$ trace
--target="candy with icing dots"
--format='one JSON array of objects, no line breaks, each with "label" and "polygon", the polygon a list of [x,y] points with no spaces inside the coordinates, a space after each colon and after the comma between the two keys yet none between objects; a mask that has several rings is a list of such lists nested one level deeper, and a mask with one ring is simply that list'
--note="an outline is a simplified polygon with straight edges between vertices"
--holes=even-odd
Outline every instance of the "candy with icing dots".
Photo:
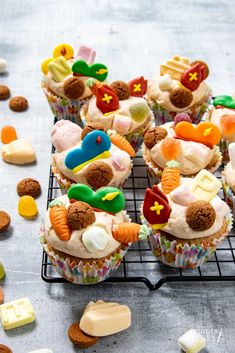
[{"label": "candy with icing dots", "polygon": [[206,347],[206,339],[194,329],[190,329],[190,330],[183,334],[178,340],[178,344],[181,349],[186,353],[198,353],[203,349]]},{"label": "candy with icing dots", "polygon": [[56,58],[62,56],[67,60],[73,57],[74,53],[74,51],[72,47],[68,44],[64,44],[64,43],[56,46],[53,51],[53,58]]},{"label": "candy with icing dots", "polygon": [[235,143],[230,143],[228,146],[228,150],[230,161],[232,168],[233,169],[235,169]]},{"label": "candy with icing dots", "polygon": [[110,155],[111,142],[109,136],[104,132],[99,130],[95,130],[90,133],[86,135],[82,142],[81,147],[76,148],[68,152],[65,158],[65,163],[66,167],[76,173],[80,170],[85,166],[93,161],[100,159],[108,158]]},{"label": "candy with icing dots", "polygon": [[168,220],[170,216],[171,210],[167,197],[164,194],[158,187],[157,185],[154,185],[152,189],[148,188],[146,190],[144,199],[143,210],[143,214],[146,219],[151,225],[153,229],[160,229],[164,227],[167,223]]},{"label": "candy with icing dots", "polygon": [[60,56],[49,62],[48,66],[48,70],[49,70],[53,78],[56,82],[62,82],[66,77],[72,73],[70,67],[67,62],[63,56]]},{"label": "candy with icing dots", "polygon": [[7,144],[15,140],[17,140],[17,133],[15,128],[13,127],[15,126],[7,125],[3,127],[1,131],[1,139],[2,143]]},{"label": "candy with icing dots", "polygon": [[188,69],[185,70],[182,75],[180,83],[191,91],[195,91],[203,80],[204,75],[202,71],[203,70],[203,66],[199,63],[196,63]]},{"label": "candy with icing dots", "polygon": [[184,206],[186,206],[192,202],[196,201],[196,199],[195,197],[188,186],[184,183],[183,183],[180,185],[172,191],[171,190],[170,196],[173,202],[174,202],[177,204]]},{"label": "candy with icing dots", "polygon": [[78,201],[82,201],[87,203],[94,208],[96,208],[108,212],[113,213],[117,213],[124,209],[125,203],[125,198],[123,194],[119,189],[112,187],[103,187],[97,190],[98,191],[94,191],[89,187],[82,184],[73,184],[68,191],[68,195],[69,199],[74,199]]},{"label": "candy with icing dots", "polygon": [[210,147],[211,148],[215,145],[219,143],[221,138],[221,133],[218,127],[215,125],[209,122],[202,122],[195,126],[192,124],[186,121],[182,121],[175,126],[175,131],[176,137],[177,137],[184,140],[193,141],[204,144]]},{"label": "candy with icing dots", "polygon": [[235,99],[234,99],[230,96],[226,95],[223,95],[215,97],[213,101],[213,105],[216,107],[219,106],[226,107],[231,109],[235,109]]},{"label": "candy with icing dots", "polygon": [[217,194],[222,186],[221,181],[217,179],[214,175],[205,169],[203,169],[196,175],[190,188],[193,195],[195,196],[196,200],[202,200],[210,202]]},{"label": "candy with icing dots", "polygon": [[30,323],[34,321],[35,319],[35,313],[32,305],[28,299],[26,298],[22,298],[1,305],[0,308],[0,317],[4,330],[8,330],[16,328]]},{"label": "candy with icing dots", "polygon": [[100,227],[97,223],[95,226],[91,226],[85,230],[83,234],[82,235],[82,241],[87,250],[92,253],[101,250],[103,250],[106,246],[109,240],[109,237],[106,231],[102,225],[100,225]]},{"label": "candy with icing dots", "polygon": [[5,270],[3,265],[0,261],[0,280],[2,280],[5,276]]},{"label": "candy with icing dots", "polygon": [[115,130],[119,133],[123,135],[127,134],[131,128],[132,123],[132,119],[126,116],[119,114],[115,114],[113,121],[113,126],[112,126],[114,130]]},{"label": "candy with icing dots", "polygon": [[53,62],[53,58],[48,58],[44,60],[41,65],[41,70],[44,75],[48,75],[47,74],[49,70],[48,65],[52,60]]},{"label": "candy with icing dots", "polygon": [[36,203],[33,197],[27,195],[20,197],[20,198],[18,202],[18,212],[22,217],[29,218],[33,218],[37,216],[38,212],[37,204]]},{"label": "candy with icing dots", "polygon": [[175,84],[173,80],[172,79],[169,74],[165,74],[165,75],[159,77],[159,82],[158,80],[159,88],[162,91],[168,91],[172,90],[175,86]]},{"label": "candy with icing dots", "polygon": [[96,79],[101,82],[103,82],[107,77],[108,73],[108,69],[104,64],[100,63],[96,63],[89,66],[84,60],[76,60],[72,66],[72,71],[76,74],[77,74],[85,76],[92,77]]},{"label": "candy with icing dots", "polygon": [[143,76],[142,76],[128,82],[128,85],[130,89],[131,95],[131,96],[140,97],[144,96],[146,94],[147,88],[147,80],[145,80]]},{"label": "candy with icing dots", "polygon": [[87,47],[88,46],[81,45],[79,48],[76,56],[75,59],[81,59],[88,63],[89,65],[93,64],[95,59],[96,53],[96,51],[91,48]]}]

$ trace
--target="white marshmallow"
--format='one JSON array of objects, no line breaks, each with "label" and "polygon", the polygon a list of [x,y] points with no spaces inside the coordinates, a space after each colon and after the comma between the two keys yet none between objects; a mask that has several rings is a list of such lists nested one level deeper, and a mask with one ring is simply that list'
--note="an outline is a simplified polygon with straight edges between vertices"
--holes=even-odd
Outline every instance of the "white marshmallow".
[{"label": "white marshmallow", "polygon": [[189,353],[197,353],[201,351],[202,349],[206,347],[206,339],[195,330],[193,329],[191,329],[184,334],[178,339],[178,343],[180,347],[184,352]]},{"label": "white marshmallow", "polygon": [[161,90],[162,91],[167,91],[173,89],[175,84],[174,85],[174,81],[171,78],[169,74],[166,74],[160,77],[158,82],[159,86],[159,87]]},{"label": "white marshmallow", "polygon": [[6,72],[7,66],[7,61],[5,59],[1,58],[0,59],[0,73],[2,73]]},{"label": "white marshmallow", "polygon": [[190,203],[195,201],[196,199],[194,195],[192,193],[190,189],[187,185],[183,184],[180,185],[180,186],[173,190],[170,194],[172,201],[179,205],[186,206]]}]

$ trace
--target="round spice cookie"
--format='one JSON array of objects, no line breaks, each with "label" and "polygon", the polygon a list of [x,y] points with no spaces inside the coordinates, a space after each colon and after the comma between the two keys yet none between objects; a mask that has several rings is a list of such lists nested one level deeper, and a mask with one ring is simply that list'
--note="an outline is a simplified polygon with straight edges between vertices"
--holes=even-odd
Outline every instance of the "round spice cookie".
[{"label": "round spice cookie", "polygon": [[97,130],[104,131],[104,130],[103,126],[99,123],[92,122],[94,123],[90,123],[86,125],[85,126],[82,131],[81,136],[81,137],[83,140],[85,136],[89,133],[95,130]]},{"label": "round spice cookie", "polygon": [[9,107],[12,111],[19,112],[27,110],[28,106],[28,102],[27,99],[21,96],[14,96],[16,97],[12,97],[9,102]]},{"label": "round spice cookie", "polygon": [[11,222],[11,219],[9,215],[4,211],[0,210],[0,232],[4,232],[9,226]]},{"label": "round spice cookie", "polygon": [[85,90],[85,86],[82,80],[78,77],[74,76],[75,77],[68,78],[64,83],[63,91],[66,97],[67,97],[70,99],[77,99],[80,97],[81,97]]},{"label": "round spice cookie", "polygon": [[2,344],[0,344],[0,353],[12,353],[12,350],[8,347]]},{"label": "round spice cookie", "polygon": [[93,208],[88,204],[84,202],[78,201],[72,203],[69,207],[67,211],[67,221],[70,228],[74,230],[79,230],[79,229],[88,227],[90,225],[95,222],[95,214]]},{"label": "round spice cookie", "polygon": [[0,100],[4,100],[9,98],[10,96],[10,90],[7,86],[3,85],[0,85]]},{"label": "round spice cookie", "polygon": [[178,87],[174,89],[173,89],[170,94],[170,100],[173,105],[178,108],[184,108],[190,105],[193,99],[193,95],[191,91]]},{"label": "round spice cookie", "polygon": [[115,92],[120,100],[124,100],[129,98],[130,96],[130,90],[128,85],[123,81],[114,81],[111,85],[111,87]]},{"label": "round spice cookie", "polygon": [[80,323],[73,323],[69,328],[68,332],[68,336],[71,342],[80,348],[87,348],[97,343],[97,342],[99,338],[88,335],[81,330],[79,324]]},{"label": "round spice cookie", "polygon": [[40,183],[36,180],[31,178],[27,178],[22,180],[17,184],[17,192],[20,197],[26,195],[33,196],[31,197],[35,198],[39,196],[41,192],[41,188]]},{"label": "round spice cookie", "polygon": [[93,187],[97,189],[104,186],[107,186],[114,176],[113,172],[111,168],[107,163],[101,161],[97,161],[89,165],[86,171],[86,178],[88,183]]},{"label": "round spice cookie", "polygon": [[156,143],[164,139],[167,135],[167,131],[165,128],[161,127],[156,127],[148,130],[144,135],[144,143],[148,149],[151,149],[154,145],[155,147]]},{"label": "round spice cookie", "polygon": [[186,210],[186,221],[190,227],[191,228],[195,231],[203,231],[207,230],[212,227],[214,223],[216,218],[216,214],[214,209],[210,203],[206,201],[200,200],[190,203]]}]

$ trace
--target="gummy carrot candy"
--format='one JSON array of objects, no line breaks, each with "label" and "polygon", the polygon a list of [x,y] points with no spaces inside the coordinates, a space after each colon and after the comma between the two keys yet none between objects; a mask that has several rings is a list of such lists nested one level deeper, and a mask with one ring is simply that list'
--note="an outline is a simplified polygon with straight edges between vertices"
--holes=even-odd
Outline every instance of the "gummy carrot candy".
[{"label": "gummy carrot candy", "polygon": [[180,171],[178,167],[170,167],[170,166],[164,168],[161,179],[161,185],[162,189],[165,194],[168,194],[175,189],[180,185]]},{"label": "gummy carrot candy", "polygon": [[135,151],[129,142],[122,136],[118,134],[114,134],[116,135],[111,135],[109,136],[111,141],[114,145],[118,147],[122,150],[126,152],[131,156],[129,157],[135,157]]},{"label": "gummy carrot candy", "polygon": [[112,231],[113,238],[117,241],[121,243],[127,244],[130,243],[135,242],[139,240],[139,235],[140,225],[136,223],[130,223],[126,222],[114,226],[113,230]]},{"label": "gummy carrot candy", "polygon": [[163,155],[168,161],[176,159],[179,154],[180,154],[181,148],[180,142],[178,140],[171,137],[166,137],[162,142],[161,146],[161,150],[163,154]]}]

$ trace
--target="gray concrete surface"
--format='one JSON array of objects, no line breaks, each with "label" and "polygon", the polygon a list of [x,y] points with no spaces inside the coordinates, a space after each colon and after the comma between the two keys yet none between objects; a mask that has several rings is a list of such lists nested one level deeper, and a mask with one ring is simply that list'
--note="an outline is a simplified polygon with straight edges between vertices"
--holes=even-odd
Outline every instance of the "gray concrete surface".
[{"label": "gray concrete surface", "polygon": [[[0,128],[7,123],[15,126],[20,136],[30,138],[37,153],[37,164],[29,167],[9,166],[0,160],[0,175],[1,187],[0,208],[9,212],[12,217],[12,228],[6,235],[0,235],[0,260],[4,263],[7,274],[2,284],[7,301],[22,297],[28,297],[35,308],[37,318],[36,323],[4,333],[0,326],[0,342],[9,345],[15,353],[24,353],[41,348],[49,347],[55,353],[70,353],[79,351],[70,342],[67,337],[67,327],[74,321],[78,320],[86,303],[90,300],[102,299],[122,302],[129,305],[133,314],[133,323],[131,329],[120,334],[102,339],[97,345],[90,348],[87,352],[165,353],[178,353],[177,338],[188,329],[195,328],[203,332],[208,337],[208,349],[203,352],[218,353],[234,353],[235,331],[235,283],[191,283],[166,285],[156,292],[150,292],[144,285],[124,284],[103,284],[93,287],[78,287],[68,284],[57,284],[49,285],[40,279],[41,249],[38,238],[39,225],[46,208],[48,173],[50,158],[50,130],[53,120],[46,101],[40,89],[40,64],[43,59],[51,55],[52,48],[59,42],[68,42],[75,47],[85,43],[97,49],[99,59],[109,66],[111,79],[130,79],[140,74],[150,77],[157,69],[161,61],[176,53],[207,61],[211,69],[210,81],[215,93],[232,93],[235,89],[234,58],[235,54],[234,41],[235,32],[234,1],[187,1],[113,0],[59,1],[0,0],[0,56],[7,59],[9,66],[9,74],[0,77],[0,83],[6,83],[11,89],[13,95],[24,95],[29,99],[30,108],[26,113],[17,114],[10,111],[7,102],[0,102]],[[41,214],[36,221],[26,221],[17,214],[17,204],[16,183],[24,177],[36,177],[41,183],[44,191],[37,202]]]}]

